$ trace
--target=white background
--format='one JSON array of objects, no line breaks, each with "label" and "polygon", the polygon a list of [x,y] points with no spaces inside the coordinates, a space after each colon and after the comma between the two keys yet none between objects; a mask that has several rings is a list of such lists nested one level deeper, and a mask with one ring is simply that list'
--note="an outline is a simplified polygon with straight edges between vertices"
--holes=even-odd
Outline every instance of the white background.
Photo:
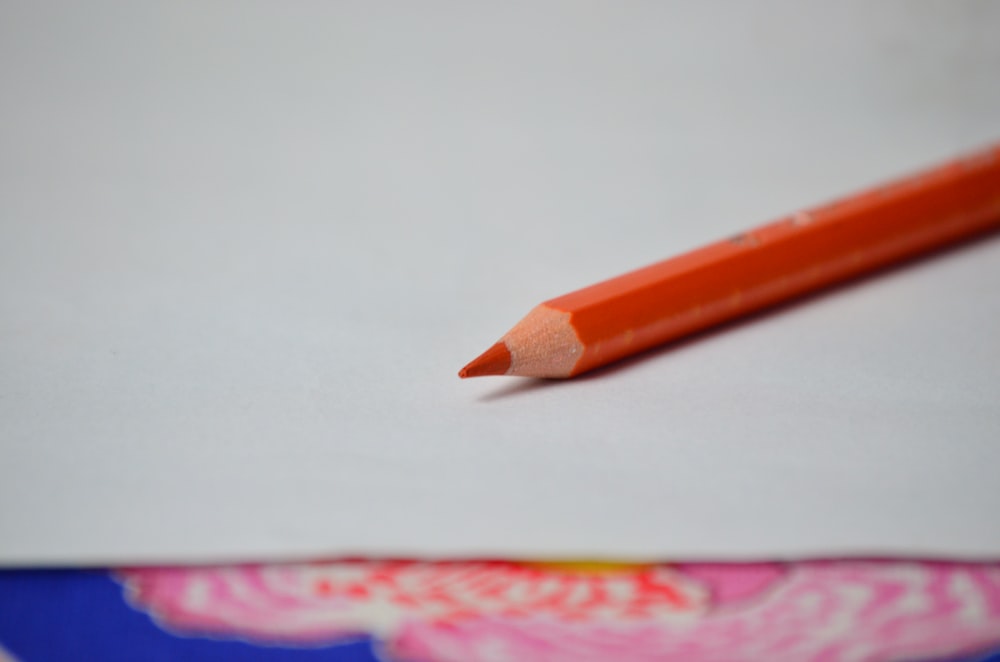
[{"label": "white background", "polygon": [[754,558],[841,554],[1000,556],[1000,245],[996,237],[575,381],[458,380],[454,373],[540,301],[1000,138],[1000,5],[984,2],[675,3],[555,2],[492,3],[164,2],[4,2],[0,7],[0,562],[11,564],[257,559],[344,554]]}]

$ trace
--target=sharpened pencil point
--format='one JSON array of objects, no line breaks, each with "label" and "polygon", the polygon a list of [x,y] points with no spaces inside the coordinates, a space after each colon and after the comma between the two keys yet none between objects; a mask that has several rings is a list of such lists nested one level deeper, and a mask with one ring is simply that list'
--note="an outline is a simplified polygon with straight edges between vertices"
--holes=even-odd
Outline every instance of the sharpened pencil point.
[{"label": "sharpened pencil point", "polygon": [[458,374],[460,378],[464,378],[493,375],[503,375],[507,373],[510,367],[511,361],[510,353],[506,345],[502,342],[497,342],[482,354],[460,370]]}]

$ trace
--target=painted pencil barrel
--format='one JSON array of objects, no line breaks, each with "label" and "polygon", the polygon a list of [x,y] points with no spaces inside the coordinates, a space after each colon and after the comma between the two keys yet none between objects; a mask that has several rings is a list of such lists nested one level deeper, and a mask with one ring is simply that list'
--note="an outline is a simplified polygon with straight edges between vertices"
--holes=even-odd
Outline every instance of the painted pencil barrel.
[{"label": "painted pencil barrel", "polygon": [[584,350],[569,376],[574,376],[610,362],[752,312],[972,236],[1000,225],[1000,145],[945,165],[751,230],[738,236],[548,301],[543,305],[567,313]]}]

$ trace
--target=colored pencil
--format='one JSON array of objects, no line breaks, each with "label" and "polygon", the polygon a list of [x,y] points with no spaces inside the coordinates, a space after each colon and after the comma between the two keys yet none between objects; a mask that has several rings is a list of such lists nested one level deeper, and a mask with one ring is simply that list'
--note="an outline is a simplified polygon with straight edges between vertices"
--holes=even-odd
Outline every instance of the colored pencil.
[{"label": "colored pencil", "polygon": [[813,209],[806,210],[727,239],[539,304],[495,344],[459,371],[461,378],[491,375],[514,375],[548,378],[572,377],[636,353],[891,264],[1000,227],[1000,144],[931,169]]}]

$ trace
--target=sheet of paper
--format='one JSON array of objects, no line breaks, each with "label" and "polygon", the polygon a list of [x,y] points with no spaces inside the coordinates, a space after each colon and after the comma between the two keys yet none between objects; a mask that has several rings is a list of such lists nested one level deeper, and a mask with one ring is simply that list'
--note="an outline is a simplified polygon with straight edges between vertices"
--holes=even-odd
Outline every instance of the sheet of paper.
[{"label": "sheet of paper", "polygon": [[11,564],[226,560],[347,554],[510,557],[743,558],[846,554],[993,557],[1000,555],[1000,242],[991,238],[574,381],[458,380],[455,373],[538,302],[1000,138],[1000,7],[986,3],[681,3],[431,3],[103,2],[5,3],[0,12],[0,563]]}]

